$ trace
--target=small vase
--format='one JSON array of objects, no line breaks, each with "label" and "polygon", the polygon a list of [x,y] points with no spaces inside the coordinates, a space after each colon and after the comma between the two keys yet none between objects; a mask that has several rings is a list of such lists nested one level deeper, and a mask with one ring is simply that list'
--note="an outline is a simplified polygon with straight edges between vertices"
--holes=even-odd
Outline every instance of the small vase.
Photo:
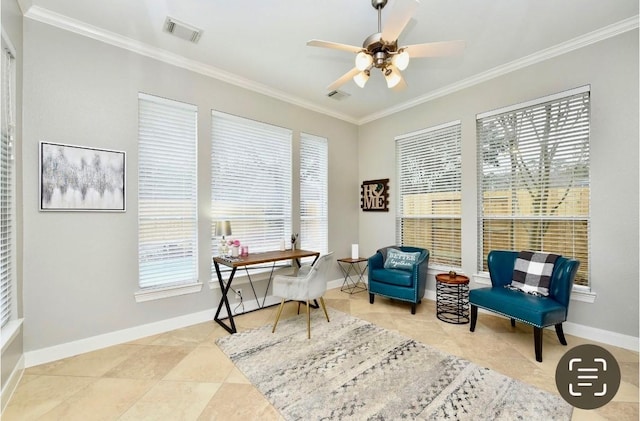
[{"label": "small vase", "polygon": [[239,255],[239,246],[237,246],[233,245],[231,251],[231,256],[234,257],[238,257]]}]

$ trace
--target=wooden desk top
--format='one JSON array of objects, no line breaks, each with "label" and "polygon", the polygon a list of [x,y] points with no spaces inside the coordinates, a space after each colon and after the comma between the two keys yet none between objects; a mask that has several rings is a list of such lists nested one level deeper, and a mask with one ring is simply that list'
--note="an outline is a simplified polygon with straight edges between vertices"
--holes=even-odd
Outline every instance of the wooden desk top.
[{"label": "wooden desk top", "polygon": [[276,261],[294,259],[298,259],[306,257],[317,257],[321,254],[315,251],[299,250],[272,251],[257,253],[250,253],[248,256],[233,258],[214,257],[213,259],[216,263],[233,268],[264,263],[274,262]]}]

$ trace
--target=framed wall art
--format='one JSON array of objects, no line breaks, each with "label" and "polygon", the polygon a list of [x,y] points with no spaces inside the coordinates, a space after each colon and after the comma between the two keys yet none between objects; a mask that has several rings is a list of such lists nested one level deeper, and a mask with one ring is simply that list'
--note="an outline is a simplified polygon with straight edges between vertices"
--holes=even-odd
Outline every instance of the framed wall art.
[{"label": "framed wall art", "polygon": [[112,150],[46,142],[42,141],[39,145],[39,206],[41,211],[100,211],[125,212],[126,160],[125,152]]},{"label": "framed wall art", "polygon": [[379,211],[388,212],[389,196],[388,187],[389,179],[381,179],[375,180],[363,181],[361,188],[361,209],[364,211]]}]

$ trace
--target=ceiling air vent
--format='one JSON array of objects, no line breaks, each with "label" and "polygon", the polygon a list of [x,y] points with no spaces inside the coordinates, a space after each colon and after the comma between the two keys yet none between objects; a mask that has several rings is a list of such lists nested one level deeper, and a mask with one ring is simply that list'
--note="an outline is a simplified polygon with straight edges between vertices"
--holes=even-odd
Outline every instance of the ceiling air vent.
[{"label": "ceiling air vent", "polygon": [[197,28],[179,21],[171,17],[167,17],[165,21],[163,29],[167,32],[172,34],[182,39],[195,43],[197,43],[202,33],[201,29]]},{"label": "ceiling air vent", "polygon": [[350,96],[350,94],[337,90],[333,90],[327,94],[328,97],[335,100],[342,100]]}]

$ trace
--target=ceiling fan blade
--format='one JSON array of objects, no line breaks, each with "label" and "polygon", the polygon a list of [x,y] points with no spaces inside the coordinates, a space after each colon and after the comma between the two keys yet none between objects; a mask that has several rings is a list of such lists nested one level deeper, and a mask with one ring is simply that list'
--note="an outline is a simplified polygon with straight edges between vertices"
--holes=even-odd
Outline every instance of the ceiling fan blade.
[{"label": "ceiling fan blade", "polygon": [[456,55],[461,53],[464,49],[466,45],[465,41],[461,40],[454,41],[445,41],[411,45],[401,48],[406,48],[411,58],[424,57],[432,57]]},{"label": "ceiling fan blade", "polygon": [[357,53],[363,50],[363,48],[345,44],[337,43],[328,41],[316,40],[314,39],[307,42],[307,46],[321,47],[326,48],[335,49],[350,52]]},{"label": "ceiling fan blade", "polygon": [[356,74],[361,73],[359,72],[361,71],[354,67],[354,68],[349,71],[335,81],[327,87],[328,91],[333,91],[337,89],[352,79]]},{"label": "ceiling fan blade", "polygon": [[396,41],[403,30],[413,16],[419,4],[418,0],[396,0],[392,9],[386,20],[381,36],[382,39],[388,42],[392,42]]}]

